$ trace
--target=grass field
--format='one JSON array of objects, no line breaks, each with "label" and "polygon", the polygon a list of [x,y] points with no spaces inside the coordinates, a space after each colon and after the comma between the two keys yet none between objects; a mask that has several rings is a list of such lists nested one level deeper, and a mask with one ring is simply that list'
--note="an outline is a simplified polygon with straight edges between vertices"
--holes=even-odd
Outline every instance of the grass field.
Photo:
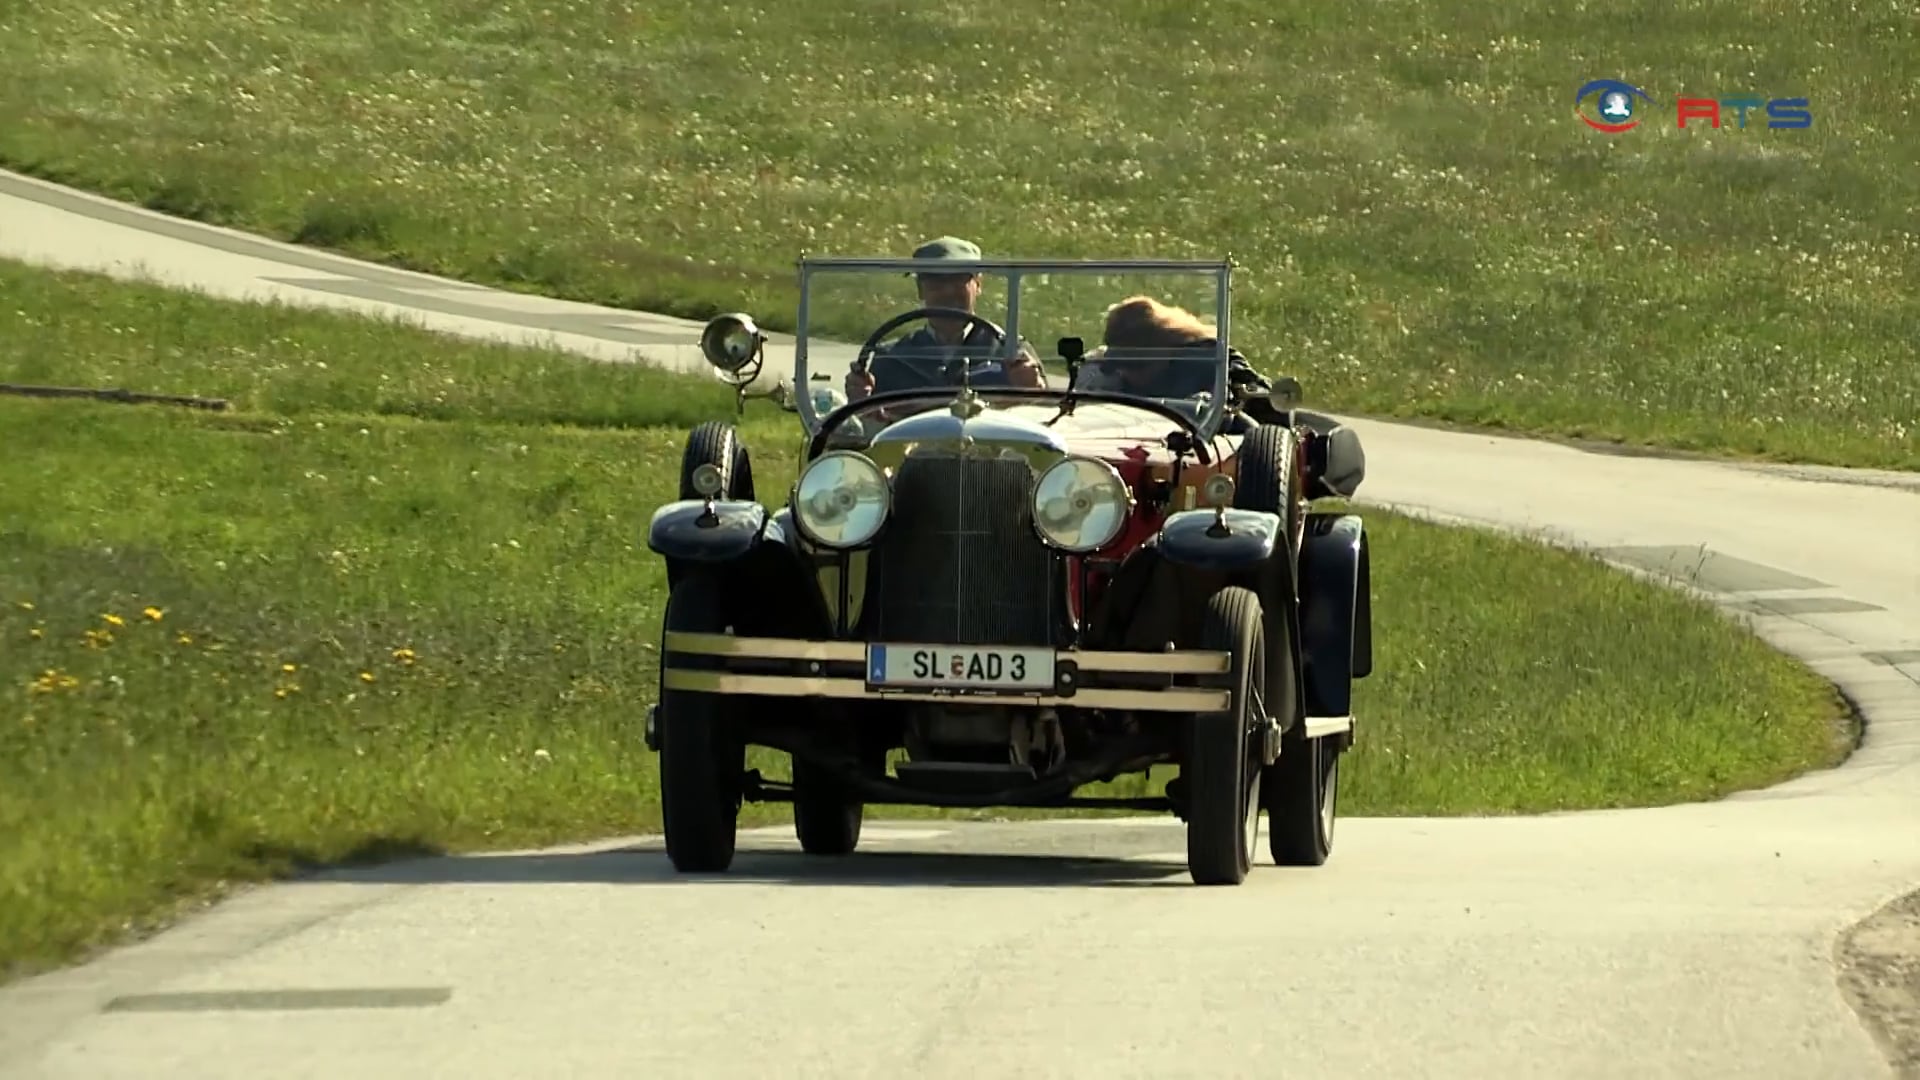
[{"label": "grass field", "polygon": [[[640,720],[654,693],[663,571],[643,543],[650,511],[671,494],[684,430],[732,404],[712,381],[461,341],[329,313],[244,305],[0,262],[0,292],[24,317],[0,321],[0,382],[49,381],[231,398],[233,413],[0,397],[0,665],[0,971],[57,961],[235,882],[357,853],[531,843],[657,827],[654,761],[640,743]],[[1829,688],[1693,601],[1605,570],[1585,557],[1373,513],[1378,667],[1355,703],[1367,726],[1342,792],[1348,814],[1501,812],[1665,802],[1713,796],[1838,760],[1849,744]],[[798,423],[768,407],[746,421],[762,487],[780,491],[796,464]]]},{"label": "grass field", "polygon": [[[1020,0],[999,4],[496,1],[249,0],[240,4],[43,0],[9,13],[0,52],[0,162],[171,210],[477,280],[695,316],[743,305],[782,325],[796,252],[901,253],[916,239],[953,230],[1007,255],[1233,255],[1243,263],[1235,339],[1262,369],[1299,373],[1316,403],[1338,409],[1831,463],[1920,468],[1920,175],[1912,168],[1920,87],[1920,16],[1908,4],[1754,6],[1718,0],[1574,6],[1535,0],[1476,4],[1272,5],[1249,0]],[[1807,96],[1812,129],[1675,127],[1676,96]],[[1574,90],[1600,76],[1633,81],[1657,99],[1639,130],[1603,135],[1573,118]],[[868,326],[843,313],[843,335]]]}]

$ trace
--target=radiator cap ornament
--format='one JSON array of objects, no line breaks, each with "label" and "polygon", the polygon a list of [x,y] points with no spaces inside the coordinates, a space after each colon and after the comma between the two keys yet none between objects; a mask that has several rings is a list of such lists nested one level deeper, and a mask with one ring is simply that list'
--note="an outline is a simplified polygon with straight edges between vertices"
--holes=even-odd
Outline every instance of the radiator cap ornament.
[{"label": "radiator cap ornament", "polygon": [[963,387],[956,396],[950,408],[951,415],[961,419],[967,419],[978,415],[985,409],[985,405],[971,387]]}]

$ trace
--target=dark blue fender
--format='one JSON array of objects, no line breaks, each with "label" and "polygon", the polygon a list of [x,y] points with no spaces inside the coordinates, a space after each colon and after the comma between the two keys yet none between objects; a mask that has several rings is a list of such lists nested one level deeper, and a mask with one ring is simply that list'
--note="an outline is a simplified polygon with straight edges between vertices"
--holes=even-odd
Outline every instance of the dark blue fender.
[{"label": "dark blue fender", "polygon": [[1354,514],[1309,513],[1300,558],[1300,626],[1308,716],[1347,716],[1351,714],[1351,681],[1369,675],[1372,667],[1369,556],[1362,518]]},{"label": "dark blue fender", "polygon": [[1280,516],[1270,512],[1231,508],[1225,514],[1226,530],[1216,533],[1217,512],[1211,509],[1180,511],[1166,517],[1158,534],[1157,545],[1161,557],[1173,563],[1200,570],[1230,572],[1248,569],[1266,562],[1283,542],[1284,521]]},{"label": "dark blue fender", "polygon": [[[1284,519],[1278,513],[1230,507],[1225,514],[1226,529],[1217,530],[1218,512],[1212,509],[1175,512],[1166,518],[1152,547],[1163,561],[1200,574],[1200,596],[1223,584],[1236,584],[1252,589],[1261,599],[1268,621],[1268,642],[1302,642],[1295,597],[1294,571]],[[1298,709],[1294,716],[1312,715],[1310,692],[1304,681],[1304,665],[1296,661],[1301,651],[1296,644],[1286,666],[1292,671],[1291,688]],[[1269,658],[1269,672],[1274,672],[1274,658]]]},{"label": "dark blue fender", "polygon": [[708,563],[728,562],[744,556],[765,542],[785,544],[784,532],[762,504],[743,500],[715,500],[710,508],[705,500],[691,499],[665,503],[655,511],[649,528],[648,545],[651,550],[667,558],[670,563],[682,561]]}]

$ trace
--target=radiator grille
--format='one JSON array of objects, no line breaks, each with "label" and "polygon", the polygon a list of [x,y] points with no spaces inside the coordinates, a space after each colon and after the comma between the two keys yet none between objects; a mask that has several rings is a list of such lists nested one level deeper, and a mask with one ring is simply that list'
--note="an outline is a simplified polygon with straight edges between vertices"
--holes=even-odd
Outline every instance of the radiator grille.
[{"label": "radiator grille", "polygon": [[894,474],[892,517],[870,563],[868,610],[873,613],[869,635],[873,640],[960,644],[1053,645],[1053,607],[1059,590],[1054,556],[1033,533],[1028,521],[1032,473],[1024,459],[933,456],[924,452],[909,457]]}]

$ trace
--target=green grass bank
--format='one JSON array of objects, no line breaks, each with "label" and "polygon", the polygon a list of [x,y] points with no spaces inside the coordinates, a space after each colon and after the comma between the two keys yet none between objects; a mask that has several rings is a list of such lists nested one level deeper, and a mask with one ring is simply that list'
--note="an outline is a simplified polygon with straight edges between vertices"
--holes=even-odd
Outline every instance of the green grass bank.
[{"label": "green grass bank", "polygon": [[[27,317],[0,320],[0,381],[96,385],[231,398],[233,412],[0,398],[0,674],[0,972],[59,962],[217,893],[225,883],[262,879],[298,862],[404,850],[529,844],[657,828],[655,761],[641,743],[640,720],[654,696],[664,573],[643,542],[650,511],[672,495],[685,428],[732,406],[714,381],[457,340],[340,314],[229,302],[0,262],[0,292]],[[1378,666],[1355,705],[1366,726],[1341,793],[1346,814],[1493,813],[1655,803],[1715,796],[1837,761],[1849,745],[1833,693],[1818,680],[1695,601],[1609,571],[1587,557],[1373,512]],[[797,421],[766,406],[746,421],[763,485],[776,493],[791,479],[800,443]],[[761,807],[752,820],[781,821],[785,810]]]},{"label": "green grass bank", "polygon": [[[1339,410],[1833,464],[1920,468],[1920,174],[1912,168],[1920,91],[1920,15],[1888,5],[1797,4],[1761,10],[1728,0],[1433,5],[1394,0],[1360,9],[1324,0],[1278,8],[1252,0],[1013,0],[1000,4],[616,2],[264,0],[235,5],[42,0],[9,14],[0,53],[0,162],[175,212],[466,278],[693,317],[745,306],[779,328],[791,311],[795,254],[902,252],[919,238],[952,230],[1014,255],[1236,256],[1243,264],[1235,339],[1263,369],[1300,373],[1317,404]],[[1677,96],[1808,97],[1811,129],[1675,125]],[[1576,88],[1608,76],[1650,92],[1639,130],[1604,135],[1574,118]],[[822,312],[826,328],[857,340],[871,325],[863,314]]]}]

